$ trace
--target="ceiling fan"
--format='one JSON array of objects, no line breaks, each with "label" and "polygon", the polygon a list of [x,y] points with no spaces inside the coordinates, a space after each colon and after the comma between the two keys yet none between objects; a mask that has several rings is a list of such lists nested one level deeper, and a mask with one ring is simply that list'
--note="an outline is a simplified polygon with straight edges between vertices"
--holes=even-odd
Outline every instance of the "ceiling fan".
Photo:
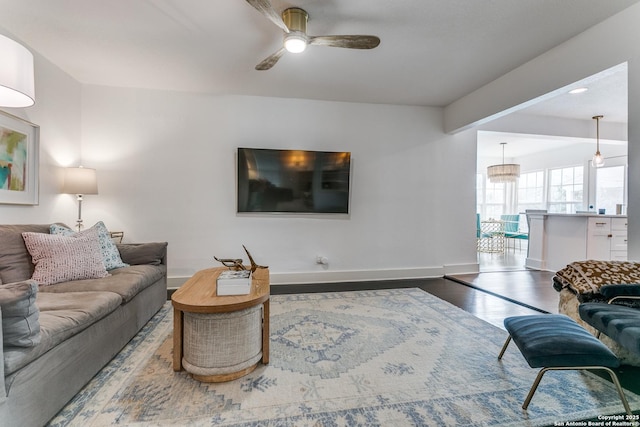
[{"label": "ceiling fan", "polygon": [[307,12],[302,9],[293,7],[283,11],[281,15],[277,13],[268,0],[245,0],[252,6],[284,31],[284,38],[283,47],[265,59],[256,66],[256,70],[268,70],[273,67],[286,51],[293,53],[299,53],[305,50],[308,45],[317,45],[357,49],[371,49],[376,47],[380,44],[380,40],[377,36],[363,35],[342,35],[310,36],[306,34],[306,29],[308,18]]}]

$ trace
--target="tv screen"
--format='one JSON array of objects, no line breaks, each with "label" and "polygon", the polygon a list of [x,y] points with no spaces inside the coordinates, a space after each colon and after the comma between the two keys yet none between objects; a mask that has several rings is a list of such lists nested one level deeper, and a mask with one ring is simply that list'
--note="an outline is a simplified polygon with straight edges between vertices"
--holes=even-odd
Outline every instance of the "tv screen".
[{"label": "tv screen", "polygon": [[278,213],[334,213],[345,214],[349,213],[350,170],[351,156],[350,152],[337,152],[267,149],[238,148],[237,159],[237,212],[242,213],[255,212]]}]

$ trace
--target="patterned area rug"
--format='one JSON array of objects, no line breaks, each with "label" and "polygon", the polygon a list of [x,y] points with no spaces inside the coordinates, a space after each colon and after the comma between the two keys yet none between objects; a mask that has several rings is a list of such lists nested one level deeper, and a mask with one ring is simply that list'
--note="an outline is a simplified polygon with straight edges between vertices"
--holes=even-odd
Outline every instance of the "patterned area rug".
[{"label": "patterned area rug", "polygon": [[[623,412],[623,407],[615,390],[610,383],[592,374],[572,371],[555,371],[546,374],[528,410],[523,412],[521,406],[537,372],[529,367],[513,344],[500,362],[496,358],[506,337],[505,332],[419,289],[393,289],[388,290],[273,296],[271,300],[271,349],[269,366],[261,365],[249,375],[228,383],[206,384],[194,380],[184,372],[175,373],[172,369],[172,312],[169,302],[106,368],[51,421],[52,426],[337,426],[541,426]],[[633,410],[640,408],[640,397],[627,392]]]}]

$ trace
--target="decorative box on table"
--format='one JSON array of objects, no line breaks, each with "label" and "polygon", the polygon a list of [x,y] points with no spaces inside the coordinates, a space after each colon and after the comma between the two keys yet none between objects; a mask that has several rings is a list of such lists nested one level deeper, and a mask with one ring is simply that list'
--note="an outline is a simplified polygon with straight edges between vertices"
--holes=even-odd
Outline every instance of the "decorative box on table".
[{"label": "decorative box on table", "polygon": [[249,294],[251,289],[251,271],[247,270],[241,270],[237,271],[231,270],[227,270],[220,273],[217,279],[216,285],[217,287],[217,295],[221,296],[228,295],[242,295]]}]

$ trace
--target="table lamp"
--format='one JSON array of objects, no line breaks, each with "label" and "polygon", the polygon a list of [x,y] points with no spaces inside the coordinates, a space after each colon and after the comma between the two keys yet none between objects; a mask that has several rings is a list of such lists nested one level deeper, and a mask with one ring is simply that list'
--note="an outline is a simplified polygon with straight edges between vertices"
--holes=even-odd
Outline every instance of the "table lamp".
[{"label": "table lamp", "polygon": [[98,194],[96,171],[95,169],[81,167],[74,167],[66,168],[62,193],[73,194],[77,194],[78,208],[78,218],[75,225],[80,232],[84,224],[81,217],[81,210],[83,198],[83,195]]}]

